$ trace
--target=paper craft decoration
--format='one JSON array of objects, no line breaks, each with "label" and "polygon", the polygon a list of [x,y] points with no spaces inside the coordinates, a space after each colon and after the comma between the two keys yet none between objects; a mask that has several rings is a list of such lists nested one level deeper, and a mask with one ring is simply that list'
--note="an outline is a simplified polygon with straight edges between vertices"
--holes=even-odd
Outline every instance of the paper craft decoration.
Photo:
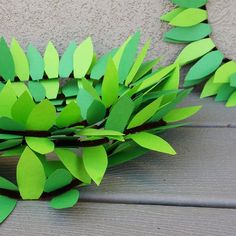
[{"label": "paper craft decoration", "polygon": [[212,32],[212,28],[207,19],[207,7],[206,9],[207,0],[170,0],[177,5],[174,9],[161,17],[161,19],[169,23],[173,28],[168,31],[164,36],[164,41],[172,43],[183,43],[188,44],[179,55],[174,63],[178,63],[182,67],[188,64],[191,66],[185,78],[184,85],[186,87],[192,87],[200,84],[204,84],[203,90],[201,94],[201,98],[216,96],[214,101],[221,102],[225,102],[227,107],[236,107],[236,62],[232,60],[227,59],[221,51],[217,48],[210,36]]},{"label": "paper craft decoration", "polygon": [[102,56],[97,57],[90,37],[77,46],[75,42],[70,43],[64,54],[60,58],[54,45],[49,41],[43,57],[31,43],[28,47],[26,54],[15,38],[9,48],[3,37],[0,41],[0,73],[1,77],[0,106],[0,148],[1,158],[8,158],[17,157],[16,176],[16,184],[3,176],[0,179],[0,223],[13,211],[18,199],[29,200],[48,199],[51,207],[59,209],[75,206],[79,198],[79,192],[78,188],[92,183],[100,184],[107,169],[134,159],[151,150],[168,154],[174,155],[175,151],[168,142],[161,138],[161,132],[184,125],[183,123],[175,123],[191,116],[199,110],[199,106],[183,108],[175,108],[188,94],[191,90],[178,90],[179,82],[179,65],[175,64],[154,69],[159,61],[159,57],[149,61],[144,61],[150,45],[149,40],[138,54],[138,48],[141,34],[138,32],[126,40],[124,44]]}]

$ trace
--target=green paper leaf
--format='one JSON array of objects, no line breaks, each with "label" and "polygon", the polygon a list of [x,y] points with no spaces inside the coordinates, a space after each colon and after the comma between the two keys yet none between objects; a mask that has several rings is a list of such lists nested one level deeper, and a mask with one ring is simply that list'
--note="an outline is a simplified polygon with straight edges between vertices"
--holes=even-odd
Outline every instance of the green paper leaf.
[{"label": "green paper leaf", "polygon": [[67,170],[63,169],[57,169],[49,176],[45,183],[44,191],[47,192],[51,192],[61,188],[70,184],[73,178],[72,177],[72,176]]},{"label": "green paper leaf", "polygon": [[15,67],[15,73],[21,81],[28,81],[29,79],[29,64],[26,56],[25,53],[21,47],[18,42],[14,37],[11,44],[11,46],[10,50],[12,55]]},{"label": "green paper leaf", "polygon": [[8,140],[6,141],[0,142],[0,150],[3,151],[3,150],[15,147],[21,144],[22,143],[22,139],[10,139],[12,140]]},{"label": "green paper leaf", "polygon": [[88,136],[121,136],[125,134],[112,130],[108,130],[98,129],[88,128],[84,128],[86,129],[82,129],[75,133],[79,134],[77,135]]},{"label": "green paper leaf", "polygon": [[102,146],[97,146],[93,147],[85,147],[82,149],[83,155],[83,162],[86,170],[89,175],[97,185],[100,185],[101,182],[106,170],[108,163],[108,161],[106,151],[104,147]]},{"label": "green paper leaf", "polygon": [[95,98],[93,99],[96,99],[100,101],[101,101],[101,100],[96,90],[93,86],[93,82],[90,80],[84,79],[86,78],[82,78],[82,85],[85,90],[92,96]]},{"label": "green paper leaf", "polygon": [[77,96],[77,102],[79,106],[81,113],[82,116],[85,120],[87,117],[87,113],[88,109],[91,105],[94,100],[93,96],[88,92],[84,89],[80,89]]},{"label": "green paper leaf", "polygon": [[155,151],[164,153],[172,155],[175,155],[176,153],[169,143],[168,143],[163,139],[158,136],[156,136],[152,134],[144,132],[140,132],[135,134],[129,135],[129,136],[133,141],[142,147]]},{"label": "green paper leaf", "polygon": [[[17,100],[13,106],[12,109],[12,116],[14,120],[22,124],[26,124],[27,119],[29,115],[35,106],[35,104],[32,98],[29,94],[28,92],[24,92]],[[22,112],[23,111],[25,112]]]},{"label": "green paper leaf", "polygon": [[17,122],[17,121],[10,119],[12,118],[4,117],[0,117],[0,129],[15,131],[21,131],[25,130],[25,126],[22,124]]},{"label": "green paper leaf", "polygon": [[191,62],[201,57],[213,49],[215,46],[214,42],[209,38],[206,38],[192,43],[185,47],[179,55],[176,60],[176,63],[179,63],[181,67],[182,66]]},{"label": "green paper leaf", "polygon": [[53,152],[54,148],[54,144],[50,139],[41,137],[25,137],[26,142],[29,147],[34,151],[41,154],[47,154],[51,152]]},{"label": "green paper leaf", "polygon": [[72,207],[78,202],[79,198],[80,195],[78,190],[76,189],[72,189],[58,196],[53,198],[50,202],[49,204],[52,208],[57,209],[61,209],[70,208]]},{"label": "green paper leaf", "polygon": [[1,157],[9,157],[20,156],[22,153],[25,147],[24,146],[20,146],[18,147],[12,148],[9,150],[7,150],[2,153]]},{"label": "green paper leaf", "polygon": [[75,153],[68,149],[56,148],[55,151],[56,154],[65,166],[70,172],[74,177],[80,180],[85,183],[89,184],[91,181],[91,180],[85,169],[82,158],[78,157]]},{"label": "green paper leaf", "polygon": [[77,96],[78,92],[78,88],[77,81],[75,80],[69,80],[62,88],[62,93],[66,96],[64,97],[68,97]]},{"label": "green paper leaf", "polygon": [[170,0],[175,4],[176,4],[181,7],[188,8],[198,8],[203,6],[207,4],[208,0]]},{"label": "green paper leaf", "polygon": [[1,36],[0,43],[0,74],[3,78],[5,81],[9,80],[13,81],[15,76],[15,67],[12,55],[8,46],[4,38],[2,37]]},{"label": "green paper leaf", "polygon": [[230,85],[231,87],[235,87],[236,89],[236,74],[234,74],[230,76]]},{"label": "green paper leaf", "polygon": [[45,72],[50,80],[52,78],[56,78],[58,77],[59,65],[59,57],[58,53],[56,49],[51,41],[50,40],[46,48],[44,55]]},{"label": "green paper leaf", "polygon": [[3,189],[9,190],[16,191],[18,190],[17,186],[7,179],[4,178],[0,176],[0,188]]},{"label": "green paper leaf", "polygon": [[127,126],[129,120],[134,109],[134,104],[132,100],[127,96],[124,96],[120,98],[116,104],[114,104],[108,117],[105,125],[105,129],[110,130],[112,130],[122,132],[124,131],[126,126]]},{"label": "green paper leaf", "polygon": [[76,49],[73,56],[74,78],[84,78],[87,73],[90,67],[93,60],[93,55],[94,55],[92,39],[89,37],[80,44]]},{"label": "green paper leaf", "polygon": [[235,91],[235,88],[230,87],[230,84],[226,83],[228,84],[223,84],[219,89],[217,93],[217,95],[215,99],[215,101],[220,102],[224,102],[228,100],[233,92]]},{"label": "green paper leaf", "polygon": [[190,107],[178,108],[171,111],[166,115],[163,118],[164,121],[168,123],[171,123],[179,121],[186,119],[195,114],[201,109],[201,106],[194,106]]},{"label": "green paper leaf", "polygon": [[236,62],[232,61],[230,61],[226,63],[221,66],[216,72],[214,78],[214,83],[228,83],[230,80],[230,76],[236,73]]},{"label": "green paper leaf", "polygon": [[55,123],[56,119],[56,111],[54,106],[47,100],[43,100],[41,103],[37,104],[29,115],[28,119],[27,120],[26,126],[28,130],[37,130],[46,131],[50,129]]},{"label": "green paper leaf", "polygon": [[17,166],[17,182],[20,194],[23,199],[27,200],[31,200],[40,198],[41,194],[43,193],[46,177],[45,175],[43,166],[38,158],[34,152],[29,149],[31,148],[26,147],[19,160]]},{"label": "green paper leaf", "polygon": [[63,78],[65,78],[69,77],[73,70],[73,55],[75,51],[77,46],[75,42],[70,42],[69,46],[66,49],[60,60],[59,65],[59,76]]},{"label": "green paper leaf", "polygon": [[102,100],[106,108],[110,107],[110,106],[116,102],[118,98],[119,86],[119,82],[118,73],[114,63],[112,59],[111,58],[108,62],[107,67],[104,78],[102,84]]},{"label": "green paper leaf", "polygon": [[15,82],[11,84],[14,91],[17,97],[20,97],[23,93],[27,91],[29,94],[30,92],[28,88],[25,83],[26,82]]},{"label": "green paper leaf", "polygon": [[236,107],[236,91],[232,93],[228,100],[226,104],[226,107]]},{"label": "green paper leaf", "polygon": [[214,83],[214,77],[213,77],[209,79],[205,85],[201,94],[200,98],[203,98],[212,96],[217,94],[218,92],[218,91],[222,85],[223,84],[218,83]]},{"label": "green paper leaf", "polygon": [[51,79],[49,80],[41,80],[40,82],[44,88],[46,92],[46,97],[49,99],[56,99],[59,91],[59,80],[57,79]]},{"label": "green paper leaf", "polygon": [[28,83],[28,87],[31,94],[35,100],[36,102],[40,102],[41,101],[45,98],[46,94],[46,91],[43,85],[39,82],[33,81],[29,81]]},{"label": "green paper leaf", "polygon": [[193,26],[198,24],[206,20],[208,17],[207,11],[202,9],[192,8],[188,8],[180,13],[175,17],[171,20],[169,24],[173,26],[186,27]]},{"label": "green paper leaf", "polygon": [[4,220],[11,214],[15,207],[17,203],[18,202],[14,199],[12,199],[8,197],[1,195],[0,196],[0,210],[1,208],[0,215],[0,224],[3,223]]},{"label": "green paper leaf", "polygon": [[89,124],[94,124],[98,122],[103,120],[106,114],[106,109],[104,105],[100,102],[96,100],[94,100],[89,107],[87,111],[87,120]]},{"label": "green paper leaf", "polygon": [[29,44],[27,50],[27,56],[29,63],[30,77],[31,75],[32,80],[40,80],[43,78],[44,72],[44,61],[41,55],[37,49],[36,47],[35,47],[31,44]]},{"label": "green paper leaf", "polygon": [[164,15],[159,18],[164,21],[169,22],[183,11],[185,10],[185,8],[181,8],[180,7],[176,8],[172,10]]}]

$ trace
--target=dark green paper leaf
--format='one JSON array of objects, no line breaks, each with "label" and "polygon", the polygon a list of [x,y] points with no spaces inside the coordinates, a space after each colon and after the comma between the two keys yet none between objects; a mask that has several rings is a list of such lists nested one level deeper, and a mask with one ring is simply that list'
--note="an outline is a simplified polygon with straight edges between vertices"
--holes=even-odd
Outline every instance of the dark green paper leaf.
[{"label": "dark green paper leaf", "polygon": [[3,223],[3,222],[11,213],[14,209],[17,203],[18,202],[14,199],[12,199],[2,195],[0,195],[0,224]]}]

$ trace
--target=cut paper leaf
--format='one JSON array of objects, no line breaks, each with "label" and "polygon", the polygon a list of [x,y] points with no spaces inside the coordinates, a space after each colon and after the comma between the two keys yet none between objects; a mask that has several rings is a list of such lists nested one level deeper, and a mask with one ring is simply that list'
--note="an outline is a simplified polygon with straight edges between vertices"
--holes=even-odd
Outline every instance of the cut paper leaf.
[{"label": "cut paper leaf", "polygon": [[31,148],[26,147],[19,160],[17,166],[17,183],[19,188],[20,194],[23,199],[31,200],[39,198],[43,192],[46,178],[45,176],[44,169],[40,161],[34,152],[29,149]]},{"label": "cut paper leaf", "polygon": [[155,151],[164,153],[172,155],[175,155],[176,153],[169,143],[168,143],[163,139],[158,136],[149,133],[143,132],[139,132],[141,133],[138,133],[130,135],[129,136],[133,141],[142,147]]},{"label": "cut paper leaf", "polygon": [[74,177],[80,180],[85,183],[89,183],[88,184],[92,181],[91,180],[85,169],[82,158],[77,156],[75,153],[68,149],[56,148],[55,151],[56,154],[60,159],[65,166]]},{"label": "cut paper leaf", "polygon": [[17,202],[15,199],[12,199],[8,197],[1,195],[0,196],[0,210],[1,208],[0,215],[0,224],[3,223],[3,222],[12,212],[16,206]]},{"label": "cut paper leaf", "polygon": [[10,118],[6,117],[0,117],[0,129],[6,130],[17,131],[21,131],[25,130],[25,125],[22,124]]},{"label": "cut paper leaf", "polygon": [[45,72],[50,80],[52,78],[56,78],[58,77],[59,65],[59,57],[58,53],[56,49],[51,41],[50,40],[46,48],[44,55]]},{"label": "cut paper leaf", "polygon": [[30,75],[32,79],[37,81],[42,79],[44,74],[44,62],[42,57],[38,50],[31,44],[29,44],[27,50],[27,56],[29,64]]},{"label": "cut paper leaf", "polygon": [[0,188],[3,189],[9,190],[16,191],[18,190],[17,186],[10,181],[0,176]]},{"label": "cut paper leaf", "polygon": [[207,11],[202,9],[194,8],[188,8],[180,13],[169,22],[170,25],[174,26],[187,27],[196,25],[206,20],[208,17]]},{"label": "cut paper leaf", "polygon": [[12,55],[8,46],[4,38],[2,37],[1,36],[0,43],[0,74],[3,79],[7,81],[9,80],[13,81],[15,76],[15,67]]},{"label": "cut paper leaf", "polygon": [[236,91],[232,93],[228,100],[226,104],[226,107],[236,107]]},{"label": "cut paper leaf", "polygon": [[231,87],[235,87],[236,89],[236,74],[234,74],[230,76],[230,85]]},{"label": "cut paper leaf", "polygon": [[93,60],[93,55],[94,55],[92,39],[89,37],[78,46],[75,51],[73,57],[73,58],[74,78],[84,78],[87,73],[90,67]]},{"label": "cut paper leaf", "polygon": [[11,46],[10,50],[12,55],[15,67],[15,73],[18,78],[22,81],[28,81],[29,79],[29,64],[26,56],[25,53],[21,47],[18,42],[14,37],[11,44]]},{"label": "cut paper leaf", "polygon": [[123,133],[111,130],[94,129],[90,128],[85,128],[87,129],[83,129],[77,132],[77,134],[84,136],[120,136],[124,135]]},{"label": "cut paper leaf", "polygon": [[10,139],[12,140],[8,140],[6,141],[0,142],[0,151],[1,151],[11,148],[15,147],[21,144],[22,143],[22,139]]},{"label": "cut paper leaf", "polygon": [[236,73],[236,62],[232,61],[230,61],[226,63],[221,66],[216,72],[214,78],[214,83],[228,83],[230,80],[230,76]]},{"label": "cut paper leaf", "polygon": [[181,7],[188,8],[198,8],[203,6],[207,4],[208,0],[196,0],[198,1],[194,0],[171,0],[173,3]]},{"label": "cut paper leaf", "polygon": [[80,195],[78,190],[76,189],[72,189],[58,196],[53,198],[50,202],[49,204],[52,208],[57,209],[61,209],[70,208],[72,207],[78,202],[79,198]]},{"label": "cut paper leaf", "polygon": [[41,80],[40,82],[44,88],[46,93],[46,97],[49,99],[56,99],[59,91],[59,80],[57,79],[51,79],[49,80]]},{"label": "cut paper leaf", "polygon": [[24,82],[15,82],[11,84],[14,91],[17,97],[20,97],[26,90],[29,94],[30,93],[29,90]]},{"label": "cut paper leaf", "polygon": [[162,16],[161,17],[160,19],[164,21],[169,22],[183,11],[186,9],[184,8],[182,8],[178,7],[174,9]]},{"label": "cut paper leaf", "polygon": [[84,165],[87,172],[94,182],[98,185],[100,185],[101,182],[106,170],[108,163],[108,161],[106,151],[104,147],[102,146],[95,146],[93,147],[85,147],[82,149],[83,157],[82,155]]},{"label": "cut paper leaf", "polygon": [[43,85],[39,82],[33,81],[29,81],[28,83],[28,87],[31,94],[33,98],[34,98],[36,102],[40,102],[41,101],[45,98],[46,94],[46,91]]},{"label": "cut paper leaf", "polygon": [[214,77],[210,78],[212,79],[209,79],[205,85],[203,90],[201,94],[201,98],[209,97],[217,94],[218,92],[218,91],[222,85],[223,84],[218,83],[214,83]]},{"label": "cut paper leaf", "polygon": [[43,101],[35,106],[29,115],[26,124],[26,126],[28,130],[37,130],[46,131],[50,129],[55,123],[56,119],[56,111],[54,106],[47,100],[43,100]]},{"label": "cut paper leaf", "polygon": [[75,80],[69,80],[62,88],[62,93],[66,96],[64,97],[68,97],[77,96],[78,92],[78,88],[77,81]]},{"label": "cut paper leaf", "polygon": [[72,179],[73,179],[71,173],[64,169],[56,169],[48,178],[45,183],[44,191],[47,192],[51,192],[61,188],[65,186],[66,186],[71,183]]},{"label": "cut paper leaf", "polygon": [[195,114],[201,109],[201,106],[194,106],[190,107],[178,108],[171,111],[166,115],[163,118],[164,121],[168,123],[171,123],[179,121],[186,119]]},{"label": "cut paper leaf", "polygon": [[220,102],[226,102],[234,91],[235,89],[231,87],[230,86],[228,83],[227,84],[223,84],[219,89],[217,93],[217,95],[215,99],[215,101]]},{"label": "cut paper leaf", "polygon": [[82,78],[82,87],[91,95],[92,95],[93,98],[97,100],[101,101],[100,97],[96,90],[93,86],[93,82],[84,78]]},{"label": "cut paper leaf", "polygon": [[54,148],[54,144],[51,140],[47,138],[31,137],[25,137],[26,142],[29,147],[34,151],[41,154],[47,154],[51,152],[53,152]]},{"label": "cut paper leaf", "polygon": [[101,101],[94,100],[89,107],[87,111],[87,120],[89,124],[94,124],[103,120],[106,114],[106,109],[103,103],[99,102]]}]

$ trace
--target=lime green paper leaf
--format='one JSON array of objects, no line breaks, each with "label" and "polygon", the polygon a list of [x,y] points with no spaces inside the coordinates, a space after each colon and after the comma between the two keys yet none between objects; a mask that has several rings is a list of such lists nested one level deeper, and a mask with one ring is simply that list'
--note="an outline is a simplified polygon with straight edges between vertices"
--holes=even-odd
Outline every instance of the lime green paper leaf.
[{"label": "lime green paper leaf", "polygon": [[170,0],[175,4],[176,4],[181,7],[188,8],[198,8],[203,6],[207,4],[208,0]]},{"label": "lime green paper leaf", "polygon": [[180,13],[175,17],[171,20],[169,24],[173,26],[186,27],[193,26],[198,24],[206,20],[208,17],[207,11],[202,9],[192,8],[188,8]]},{"label": "lime green paper leaf", "polygon": [[13,84],[12,82],[12,87],[17,97],[20,97],[26,90],[29,94],[30,92],[26,84],[24,83],[26,82],[14,82]]},{"label": "lime green paper leaf", "polygon": [[232,75],[230,77],[230,86],[236,88],[236,73]]},{"label": "lime green paper leaf", "polygon": [[16,191],[18,190],[17,186],[7,179],[4,178],[0,176],[0,189],[5,189],[9,190]]},{"label": "lime green paper leaf", "polygon": [[74,78],[84,78],[87,73],[93,60],[94,53],[92,39],[89,37],[80,44],[76,49],[73,56]]},{"label": "lime green paper leaf", "polygon": [[56,119],[56,111],[54,106],[47,100],[43,100],[41,103],[37,104],[29,115],[28,119],[27,120],[26,126],[28,130],[37,130],[46,131],[50,129],[55,123]]},{"label": "lime green paper leaf", "polygon": [[178,108],[171,111],[166,115],[163,118],[164,121],[168,123],[171,123],[179,121],[186,119],[195,114],[201,109],[201,106],[194,106],[190,107]]},{"label": "lime green paper leaf", "polygon": [[177,59],[176,58],[176,63],[179,63],[181,67],[182,66],[191,62],[201,57],[213,49],[215,46],[214,42],[209,38],[206,38],[192,43],[185,47],[179,55]]},{"label": "lime green paper leaf", "polygon": [[236,62],[232,61],[230,61],[226,63],[221,66],[216,72],[214,78],[214,83],[228,83],[230,80],[230,76],[236,73]]},{"label": "lime green paper leaf", "polygon": [[11,46],[10,50],[13,57],[13,59],[15,67],[15,73],[21,81],[28,81],[29,79],[29,64],[26,56],[25,53],[21,47],[18,42],[14,37],[11,44]]},{"label": "lime green paper leaf", "polygon": [[[100,97],[97,92],[95,88],[93,86],[93,82],[90,80],[88,80],[84,78],[82,78],[82,85],[85,90],[96,99],[100,101],[101,101]],[[81,82],[80,80],[77,82]]]},{"label": "lime green paper leaf", "polygon": [[134,105],[133,101],[127,96],[122,96],[118,101],[112,108],[105,125],[105,129],[109,130],[113,130],[117,131],[122,132],[126,129],[125,128],[127,125],[135,106]]},{"label": "lime green paper leaf", "polygon": [[36,102],[40,102],[41,101],[45,98],[46,94],[46,92],[44,86],[39,82],[33,81],[29,81],[28,83],[28,87],[31,94],[35,100]]},{"label": "lime green paper leaf", "polygon": [[73,55],[75,51],[77,46],[75,42],[70,42],[69,46],[66,49],[60,60],[59,65],[59,75],[61,78],[65,78],[69,77],[73,70]]},{"label": "lime green paper leaf", "polygon": [[69,126],[73,124],[75,124],[81,121],[82,119],[79,107],[78,106],[75,102],[71,102],[63,109],[57,118],[56,123],[56,125],[60,128]]},{"label": "lime green paper leaf", "polygon": [[220,102],[224,102],[228,100],[233,92],[235,91],[235,88],[231,87],[230,84],[226,83],[227,84],[223,84],[218,90],[217,95],[215,99],[215,101]]},{"label": "lime green paper leaf", "polygon": [[185,8],[181,8],[179,7],[177,8],[176,8],[171,11],[160,17],[160,19],[164,21],[169,22],[183,11],[185,10]]},{"label": "lime green paper leaf", "polygon": [[223,84],[218,83],[214,83],[214,77],[213,77],[209,79],[205,85],[201,94],[201,97],[199,98],[203,98],[212,96],[217,94],[218,92],[218,91],[222,85]]},{"label": "lime green paper leaf", "polygon": [[158,98],[151,103],[149,104],[137,113],[132,119],[127,128],[130,129],[141,125],[147,121],[156,113],[159,108],[161,104],[162,100],[163,97],[159,97],[161,98]]},{"label": "lime green paper leaf", "polygon": [[108,161],[106,151],[104,147],[102,146],[97,146],[93,147],[84,147],[82,151],[83,153],[83,162],[86,170],[89,175],[97,185],[100,185],[101,182],[106,170],[108,163]]},{"label": "lime green paper leaf", "polygon": [[78,157],[75,153],[68,149],[56,148],[55,151],[56,154],[65,166],[70,172],[74,177],[80,180],[85,183],[89,184],[91,181],[91,180],[86,171],[84,166],[82,158]]},{"label": "lime green paper leaf", "polygon": [[17,166],[17,182],[20,194],[23,199],[27,200],[31,200],[40,198],[41,194],[43,193],[46,177],[45,175],[43,166],[40,161],[36,155],[30,148],[26,147],[19,160]]},{"label": "lime green paper leaf", "polygon": [[163,139],[158,136],[156,136],[152,134],[144,132],[139,132],[141,133],[138,133],[130,135],[129,136],[133,141],[142,147],[155,151],[164,153],[172,155],[175,155],[176,153],[169,143],[168,143]]},{"label": "lime green paper leaf", "polygon": [[228,100],[226,104],[226,107],[236,107],[236,91],[232,93]]},{"label": "lime green paper leaf", "polygon": [[41,80],[40,82],[44,88],[46,92],[46,97],[49,99],[56,99],[59,91],[59,80],[57,79],[51,79],[49,80]]},{"label": "lime green paper leaf", "polygon": [[45,72],[50,80],[52,78],[56,78],[58,77],[59,65],[59,57],[58,53],[56,49],[51,41],[50,40],[46,48],[44,55]]},{"label": "lime green paper leaf", "polygon": [[57,169],[50,175],[46,181],[44,189],[45,192],[51,192],[61,188],[65,186],[66,186],[71,183],[72,179],[73,179],[71,173],[64,169]]},{"label": "lime green paper leaf", "polygon": [[[12,116],[14,120],[22,124],[26,124],[27,119],[29,115],[35,106],[35,104],[32,98],[29,94],[28,92],[24,92],[17,100],[13,106],[12,109]],[[23,111],[25,112],[22,112]]]},{"label": "lime green paper leaf", "polygon": [[8,197],[1,195],[0,196],[0,210],[1,208],[0,215],[0,224],[3,223],[3,222],[11,213],[14,209],[17,203],[18,202],[14,199],[12,199]]},{"label": "lime green paper leaf", "polygon": [[42,154],[47,154],[51,152],[53,152],[54,148],[54,144],[50,139],[41,137],[25,137],[26,142],[29,147],[36,152]]},{"label": "lime green paper leaf", "polygon": [[5,81],[9,80],[13,81],[15,76],[15,67],[12,55],[8,46],[4,38],[2,37],[1,36],[0,43],[0,74],[3,78]]},{"label": "lime green paper leaf", "polygon": [[7,83],[0,92],[0,116],[10,117],[11,119],[11,110],[13,106],[17,100],[17,98],[13,88],[10,81],[7,82]]},{"label": "lime green paper leaf", "polygon": [[57,209],[61,209],[70,208],[72,207],[78,202],[79,198],[80,195],[78,190],[76,189],[72,189],[58,196],[53,198],[50,202],[49,204],[52,208]]},{"label": "lime green paper leaf", "polygon": [[106,108],[110,107],[111,105],[115,103],[118,98],[119,86],[119,82],[118,73],[116,68],[112,59],[111,58],[108,62],[107,67],[104,78],[102,84],[102,100]]},{"label": "lime green paper leaf", "polygon": [[98,129],[88,128],[84,128],[86,129],[82,129],[75,133],[79,134],[77,135],[88,136],[122,136],[125,134],[112,130],[108,130]]},{"label": "lime green paper leaf", "polygon": [[27,50],[27,56],[29,63],[30,77],[31,75],[32,80],[40,80],[43,78],[44,72],[44,63],[43,59],[41,55],[37,49],[36,47],[35,47],[31,44],[29,44]]}]

